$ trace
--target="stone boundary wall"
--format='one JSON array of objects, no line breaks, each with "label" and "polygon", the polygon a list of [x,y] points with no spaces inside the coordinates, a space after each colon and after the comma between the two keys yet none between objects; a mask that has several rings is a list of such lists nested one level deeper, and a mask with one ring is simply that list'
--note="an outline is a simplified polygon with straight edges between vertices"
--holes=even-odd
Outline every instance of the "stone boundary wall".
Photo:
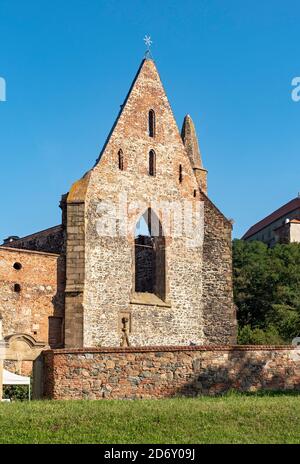
[{"label": "stone boundary wall", "polygon": [[175,347],[98,348],[49,350],[43,352],[44,368],[44,397],[56,399],[122,399],[159,398],[177,396],[218,395],[232,389],[244,392],[262,390],[300,390],[300,352],[291,346],[181,346]]}]

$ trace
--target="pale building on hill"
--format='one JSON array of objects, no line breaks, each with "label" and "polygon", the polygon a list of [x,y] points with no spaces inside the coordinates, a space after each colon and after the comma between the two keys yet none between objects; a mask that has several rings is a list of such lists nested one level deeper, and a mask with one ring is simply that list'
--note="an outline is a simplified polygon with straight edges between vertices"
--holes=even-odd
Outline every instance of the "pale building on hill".
[{"label": "pale building on hill", "polygon": [[300,196],[298,196],[249,228],[242,238],[243,240],[250,241],[262,241],[271,247],[279,243],[287,243],[300,242]]}]

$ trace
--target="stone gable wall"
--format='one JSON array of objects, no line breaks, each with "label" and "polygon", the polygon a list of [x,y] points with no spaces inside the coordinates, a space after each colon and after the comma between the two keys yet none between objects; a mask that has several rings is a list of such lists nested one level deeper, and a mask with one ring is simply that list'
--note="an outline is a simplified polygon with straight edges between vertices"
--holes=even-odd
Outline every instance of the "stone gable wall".
[{"label": "stone gable wall", "polygon": [[[149,60],[145,62],[99,161],[92,171],[85,199],[86,214],[85,257],[85,282],[83,302],[84,320],[84,346],[120,346],[119,318],[121,312],[130,314],[131,323],[130,344],[135,345],[176,344],[203,343],[202,305],[201,300],[202,290],[202,247],[188,248],[186,244],[187,234],[181,237],[166,239],[165,255],[166,261],[166,293],[161,306],[156,299],[151,304],[144,301],[137,302],[134,293],[134,285],[135,281],[134,230],[136,224],[151,202],[173,202],[181,207],[186,199],[195,205],[199,200],[199,196],[194,199],[194,190],[198,190],[197,182],[162,85],[153,62]],[[132,205],[138,201],[144,202],[144,210],[131,208],[128,212],[128,217],[131,227],[126,235],[100,236],[95,225],[100,224],[109,214],[113,222],[117,218],[120,194],[126,196],[127,202]],[[148,136],[148,113],[151,108],[156,112],[156,133],[154,138]],[[156,176],[150,176],[148,170],[148,156],[152,148],[156,154]],[[122,148],[126,169],[120,171],[118,164],[118,152]],[[183,182],[179,182],[179,164],[183,167]],[[105,213],[105,204],[111,205]]]},{"label": "stone gable wall", "polygon": [[300,390],[300,355],[290,346],[273,347],[269,346],[229,346],[208,347],[152,347],[117,349],[112,348],[76,350],[58,350],[44,352],[44,397],[56,399],[123,399],[156,398],[178,396],[217,395],[232,389],[245,392],[261,390]]},{"label": "stone gable wall", "polygon": [[[183,345],[213,343],[234,343],[236,337],[235,314],[232,302],[231,261],[231,225],[202,193],[176,124],[171,108],[153,60],[144,60],[96,165],[80,180],[73,185],[63,208],[63,223],[66,227],[66,302],[65,337],[66,347],[103,346],[120,346],[122,333],[120,322],[124,316],[129,322],[129,346],[156,345]],[[136,260],[135,237],[135,227],[141,217],[151,206],[158,218],[166,237],[156,239],[158,252],[155,267],[155,294],[135,292],[135,264]],[[195,237],[195,216],[192,222],[194,230],[188,231],[183,228],[181,235],[173,236],[168,229],[168,218],[164,217],[159,207],[164,202],[171,211],[171,219],[188,204],[195,210],[200,204],[204,201],[204,223],[197,226],[204,235],[204,242],[191,247],[190,243]],[[150,137],[148,130],[148,117],[150,109],[155,112],[155,137]],[[149,152],[155,150],[156,165],[154,176],[149,175]],[[119,166],[119,153],[122,149],[123,169]],[[128,220],[124,230],[121,225],[124,217]]]}]

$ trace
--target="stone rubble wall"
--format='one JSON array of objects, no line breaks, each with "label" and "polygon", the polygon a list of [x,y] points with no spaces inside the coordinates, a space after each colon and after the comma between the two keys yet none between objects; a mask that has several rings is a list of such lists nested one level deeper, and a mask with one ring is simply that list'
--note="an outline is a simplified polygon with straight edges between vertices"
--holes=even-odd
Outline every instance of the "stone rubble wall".
[{"label": "stone rubble wall", "polygon": [[51,253],[55,253],[59,254],[62,252],[64,241],[64,235],[63,226],[59,225],[30,235],[13,241],[5,244],[5,247],[9,247],[13,248],[44,252]]},{"label": "stone rubble wall", "polygon": [[204,344],[235,344],[237,337],[237,328],[236,311],[233,299],[232,260],[232,242],[231,237],[232,225],[218,210],[208,198],[202,192],[202,199],[204,202],[204,215],[205,219],[204,228],[203,259],[203,292],[202,296],[203,308],[203,327],[205,338]]},{"label": "stone rubble wall", "polygon": [[253,392],[259,390],[300,390],[300,357],[297,350],[290,346],[218,346],[212,347],[197,346],[185,347],[173,347],[108,348],[68,350],[51,350],[43,352],[44,366],[44,397],[56,399],[121,399],[160,398],[178,396],[217,395],[233,389],[242,392]]}]

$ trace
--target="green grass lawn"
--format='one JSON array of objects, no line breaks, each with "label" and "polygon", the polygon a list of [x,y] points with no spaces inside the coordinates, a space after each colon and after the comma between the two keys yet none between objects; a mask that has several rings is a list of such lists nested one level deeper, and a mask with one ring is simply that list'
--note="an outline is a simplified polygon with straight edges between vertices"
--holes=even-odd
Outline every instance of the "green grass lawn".
[{"label": "green grass lawn", "polygon": [[259,395],[241,395],[234,394],[215,398],[203,397],[192,399],[139,400],[135,401],[53,401],[0,403],[0,443],[124,443],[128,444],[141,443],[169,444],[212,443],[300,443],[300,395],[287,394]]}]

